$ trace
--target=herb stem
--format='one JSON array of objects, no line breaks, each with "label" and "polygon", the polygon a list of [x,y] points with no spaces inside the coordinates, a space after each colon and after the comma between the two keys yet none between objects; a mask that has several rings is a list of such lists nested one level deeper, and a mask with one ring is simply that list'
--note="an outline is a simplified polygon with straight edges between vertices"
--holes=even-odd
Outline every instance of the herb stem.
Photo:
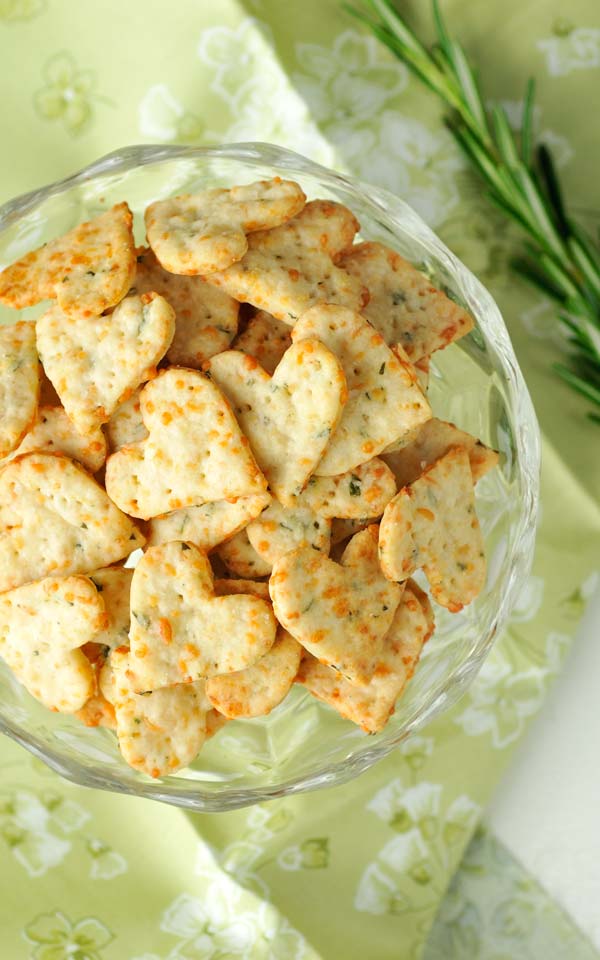
[{"label": "herb stem", "polygon": [[476,75],[462,47],[451,35],[441,13],[438,0],[431,0],[437,41],[430,50],[423,44],[389,0],[357,0],[358,6],[342,4],[430,89],[440,97],[450,112],[445,121],[459,147],[487,185],[490,200],[526,233],[525,256],[513,259],[513,268],[559,306],[558,314],[567,333],[568,364],[555,364],[553,369],[569,386],[598,408],[588,415],[593,422],[600,423],[600,248],[568,214],[556,168],[549,148],[545,143],[535,144],[533,130],[535,84],[532,78],[528,81],[524,97],[520,138],[513,133],[505,110],[500,105],[486,111]]}]

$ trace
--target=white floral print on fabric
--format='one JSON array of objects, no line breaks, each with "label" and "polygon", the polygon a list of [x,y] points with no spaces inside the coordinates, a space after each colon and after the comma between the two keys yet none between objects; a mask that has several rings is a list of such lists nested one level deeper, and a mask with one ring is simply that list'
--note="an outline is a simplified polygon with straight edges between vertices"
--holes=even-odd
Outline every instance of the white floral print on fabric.
[{"label": "white floral print on fabric", "polygon": [[25,938],[31,945],[29,956],[33,960],[102,960],[102,950],[114,939],[114,935],[104,923],[94,917],[86,917],[74,923],[69,920],[62,912],[40,914],[26,926],[23,932]]},{"label": "white floral print on fabric", "polygon": [[444,809],[443,785],[424,781],[409,787],[401,777],[397,777],[376,793],[367,806],[367,810],[374,813],[396,833],[380,850],[376,857],[363,871],[357,887],[354,904],[356,910],[379,915],[412,912],[418,902],[421,909],[426,903],[432,908],[442,894],[445,880],[480,815],[480,808],[466,795],[459,796]]},{"label": "white floral print on fabric", "polygon": [[334,152],[329,144],[323,139],[306,106],[291,87],[285,74],[271,77],[257,76],[250,85],[239,91],[237,101],[232,112],[236,118],[225,132],[224,139],[230,142],[241,142],[259,139],[287,146],[326,165],[334,163]]},{"label": "white floral print on fabric", "polygon": [[221,851],[218,862],[221,868],[241,886],[261,898],[270,899],[269,887],[257,872],[265,858],[265,848],[250,840],[242,839],[232,842]]},{"label": "white floral print on fabric", "polygon": [[310,869],[323,869],[329,865],[330,854],[328,837],[309,837],[299,843],[285,848],[278,856],[277,862],[280,867],[287,871],[294,871]]},{"label": "white floral print on fabric", "polygon": [[562,35],[536,40],[536,46],[544,54],[546,61],[546,68],[551,76],[564,76],[576,70],[590,70],[600,66],[600,29],[585,27],[570,28],[566,24],[564,31],[559,31]]},{"label": "white floral print on fabric", "polygon": [[408,74],[404,64],[391,60],[374,38],[348,30],[336,37],[330,48],[314,44],[296,44],[296,58],[302,70],[292,73],[292,81],[308,105],[312,114],[328,141],[334,145],[340,158],[360,177],[401,195],[430,223],[435,225],[443,221],[455,207],[459,198],[454,175],[465,166],[450,135],[443,129],[433,132],[417,120],[391,108],[391,104],[407,86]]},{"label": "white floral print on fabric", "polygon": [[77,804],[52,791],[38,795],[29,790],[18,788],[4,788],[0,793],[0,842],[6,844],[15,858],[32,878],[41,876],[51,869],[60,865],[72,848],[72,841],[65,836],[79,830],[91,815]]},{"label": "white floral print on fabric", "polygon": [[167,85],[163,83],[158,83],[149,88],[139,105],[138,112],[139,130],[144,137],[165,142],[178,140],[183,141],[196,140],[201,136],[203,128],[202,123],[196,115],[186,110],[172,93]]},{"label": "white floral print on fabric", "polygon": [[256,842],[266,842],[285,829],[292,823],[294,816],[290,809],[283,805],[279,805],[274,810],[272,802],[265,805],[258,804],[250,808],[247,817],[247,827]]},{"label": "white floral print on fabric", "polygon": [[446,219],[460,201],[455,174],[464,169],[465,164],[450,134],[442,128],[433,132],[416,119],[388,109],[378,117],[378,137],[372,148],[362,156],[358,170],[359,175],[401,196],[431,225],[437,225]]},{"label": "white floral print on fabric", "polygon": [[[239,957],[244,960],[316,960],[316,956],[303,939],[269,903],[258,904],[255,909],[243,911],[238,901],[233,902],[222,896],[222,891],[209,887],[201,899],[186,893],[181,894],[165,909],[160,922],[160,930],[179,939],[167,955],[168,960],[222,960],[229,957]],[[145,953],[133,960],[161,960],[157,955]]]},{"label": "white floral print on fabric", "polygon": [[92,121],[95,102],[109,103],[106,98],[96,92],[96,72],[87,68],[81,68],[70,51],[60,51],[48,59],[44,65],[42,72],[44,83],[35,93],[33,98],[34,108],[40,117],[48,121],[61,121],[67,132],[73,136],[78,136],[86,130]]},{"label": "white floral print on fabric", "polygon": [[225,101],[232,118],[229,126],[218,131],[206,131],[206,140],[238,142],[259,139],[285,145],[325,164],[332,164],[334,157],[333,150],[320,133],[305,103],[295,90],[275,57],[273,50],[274,41],[270,28],[255,17],[246,17],[236,29],[223,26],[208,28],[202,32],[197,49],[199,60],[213,68],[213,76],[209,85],[211,90]]},{"label": "white floral print on fabric", "polygon": [[180,938],[181,942],[177,949],[179,956],[186,957],[211,958],[215,956],[231,954],[241,954],[251,945],[253,932],[252,925],[240,915],[236,916],[231,904],[216,890],[209,889],[202,900],[185,893],[180,895],[164,912],[160,925],[161,930]]},{"label": "white floral print on fabric", "polygon": [[518,739],[524,729],[526,720],[538,711],[544,698],[546,671],[536,666],[516,673],[509,661],[500,661],[490,657],[484,664],[475,682],[471,687],[467,707],[457,716],[453,720],[468,736],[478,736],[489,733],[494,749],[503,749]]},{"label": "white floral print on fabric", "polygon": [[571,616],[578,619],[582,616],[587,603],[594,595],[600,585],[600,571],[592,571],[588,577],[568,596],[563,600],[563,606],[567,608]]},{"label": "white floral print on fabric", "polygon": [[214,26],[203,31],[196,51],[200,60],[214,68],[214,75],[210,88],[233,106],[236,102],[241,91],[251,86],[255,75],[267,69],[273,72],[278,72],[273,55],[273,37],[270,28],[255,17],[247,17],[242,20],[237,29],[224,26]]},{"label": "white floral print on fabric", "polygon": [[376,114],[383,109],[388,100],[403,90],[407,86],[408,72],[404,64],[382,60],[382,49],[373,37],[348,30],[335,37],[331,48],[302,43],[296,45],[296,58],[303,71],[292,73],[292,81],[307,103],[317,122],[323,125],[324,132],[336,143],[347,130],[359,123],[372,124]]},{"label": "white floral print on fabric", "polygon": [[423,956],[424,960],[540,960],[598,960],[596,951],[559,907],[484,826],[479,826],[476,831],[447,892],[433,926]]},{"label": "white floral print on fabric", "polygon": [[128,871],[128,865],[126,860],[123,855],[113,849],[102,840],[95,838],[89,838],[86,843],[86,847],[91,859],[89,874],[90,878],[95,879],[110,880]]},{"label": "white floral print on fabric", "polygon": [[[507,748],[521,736],[528,721],[539,709],[549,686],[560,670],[573,637],[566,632],[551,631],[546,634],[543,650],[530,642],[526,632],[521,632],[521,624],[532,622],[543,609],[544,581],[540,577],[531,575],[523,586],[509,620],[509,626],[501,643],[492,650],[463,700],[464,707],[452,715],[453,722],[469,736],[489,736],[493,747],[498,750]],[[575,622],[582,616],[587,600],[594,594],[598,581],[598,572],[592,572],[561,604]]]},{"label": "white floral print on fabric", "polygon": [[[217,948],[222,940],[234,935],[239,939],[239,955],[250,960],[317,960],[316,956],[305,940],[269,902],[270,892],[266,883],[255,871],[260,859],[265,859],[266,848],[255,841],[266,841],[286,828],[291,822],[291,815],[285,806],[272,814],[267,806],[251,808],[247,823],[256,823],[256,833],[248,832],[249,839],[239,839],[219,852],[202,840],[198,843],[194,873],[200,880],[202,891],[202,910],[207,917],[204,932],[209,931],[215,943],[208,947],[210,940],[201,940],[197,929],[200,915],[196,909],[194,897],[183,896],[165,915],[161,928],[177,934],[172,918],[175,914],[178,930],[183,930],[181,917],[190,915],[196,933],[192,936],[186,933],[187,942],[174,948],[172,956],[221,960],[222,955]],[[200,945],[206,946],[207,953],[198,952]],[[238,919],[242,926],[229,929]],[[249,934],[246,942],[241,935]]]}]

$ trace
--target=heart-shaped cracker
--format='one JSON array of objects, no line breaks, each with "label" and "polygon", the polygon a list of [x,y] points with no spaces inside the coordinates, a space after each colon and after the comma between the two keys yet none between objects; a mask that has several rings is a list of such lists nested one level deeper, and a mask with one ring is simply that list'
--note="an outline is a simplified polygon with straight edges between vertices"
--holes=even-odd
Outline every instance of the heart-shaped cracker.
[{"label": "heart-shaped cracker", "polygon": [[269,585],[275,612],[279,621],[305,648],[322,662],[334,667],[354,683],[366,683],[370,679],[385,636],[390,627],[402,594],[402,587],[386,580],[379,567],[377,552],[377,526],[372,526],[353,537],[346,549],[340,565],[308,547],[286,555],[274,565]]},{"label": "heart-shaped cracker", "polygon": [[134,281],[136,264],[132,227],[132,215],[126,203],[120,203],[90,221],[82,223],[69,232],[27,255],[0,273],[0,302],[19,309],[32,305],[44,299],[56,299],[63,313],[81,316],[97,316],[123,299]]},{"label": "heart-shaped cracker", "polygon": [[135,673],[131,668],[131,657],[127,647],[119,647],[110,656],[112,676],[111,686],[116,719],[117,736],[121,753],[130,766],[155,778],[174,773],[192,762],[206,739],[207,713],[211,706],[206,697],[204,682],[179,684],[139,696],[135,691]]},{"label": "heart-shaped cracker", "polygon": [[138,386],[155,375],[156,367],[172,340],[174,329],[174,311],[163,297],[152,293],[125,298],[109,315],[91,318],[80,316],[67,316],[57,307],[53,307],[37,321],[37,346],[46,373],[55,387],[66,411],[80,432],[84,433],[107,421],[120,404],[129,397]]},{"label": "heart-shaped cracker", "polygon": [[387,343],[401,345],[413,363],[463,336],[473,328],[473,318],[464,310],[431,283],[429,279],[394,251],[377,242],[365,242],[350,248],[340,259],[340,265],[369,289],[369,300],[363,311],[364,315],[382,335]]},{"label": "heart-shaped cracker", "polygon": [[146,209],[145,218],[148,241],[163,267],[174,274],[194,275],[223,270],[242,258],[248,247],[246,233],[276,227],[295,215],[303,208],[306,198],[298,184],[275,178],[229,189],[214,189],[191,195],[182,195],[153,203]]},{"label": "heart-shaped cracker", "polygon": [[185,540],[208,552],[242,530],[250,521],[255,519],[270,502],[271,498],[268,492],[249,497],[241,497],[232,503],[226,500],[214,501],[198,506],[187,507],[150,520],[147,526],[148,545],[155,545],[173,540]]},{"label": "heart-shaped cracker", "polygon": [[101,597],[104,604],[106,621],[105,627],[96,636],[93,642],[88,643],[81,649],[92,665],[94,674],[95,688],[93,693],[76,715],[81,722],[90,727],[102,726],[116,730],[115,710],[112,704],[105,696],[101,688],[101,674],[111,650],[129,645],[130,605],[130,588],[133,570],[122,566],[113,566],[94,571],[89,576]]},{"label": "heart-shaped cracker", "polygon": [[149,436],[145,440],[125,446],[108,458],[106,470],[106,489],[113,501],[132,516],[148,519],[187,506],[263,493],[267,484],[254,459],[226,400],[214,383],[200,372],[170,367],[145,386],[140,397],[142,417]]},{"label": "heart-shaped cracker", "polygon": [[206,554],[189,544],[173,541],[166,544],[149,548],[135,569],[131,590],[131,667],[136,675],[136,691],[153,690],[179,682],[191,682],[207,677],[242,669],[253,664],[271,648],[275,638],[276,622],[270,605],[260,598],[244,595],[215,597],[212,571]]},{"label": "heart-shaped cracker", "polygon": [[260,556],[249,541],[246,529],[242,529],[232,537],[218,547],[215,553],[222,562],[227,571],[237,577],[250,579],[269,575],[272,569],[272,564]]},{"label": "heart-shaped cracker", "polygon": [[104,605],[93,583],[86,577],[72,576],[67,578],[51,577],[26,584],[8,592],[0,594],[0,654],[21,682],[32,695],[50,709],[62,712],[74,712],[83,706],[94,691],[94,674],[89,661],[79,648],[96,637],[105,625]]},{"label": "heart-shaped cracker", "polygon": [[428,467],[418,479],[401,490],[385,509],[380,527],[379,548],[381,567],[386,576],[394,580],[404,580],[421,566],[430,583],[432,596],[452,612],[457,612],[476,597],[484,585],[486,568],[483,541],[475,509],[473,480],[468,453],[464,447],[450,449],[445,455]]},{"label": "heart-shaped cracker", "polygon": [[474,483],[497,465],[499,457],[497,452],[489,448],[471,434],[461,430],[451,423],[433,418],[422,425],[415,439],[398,451],[390,453],[384,452],[383,457],[395,475],[399,487],[403,487],[417,479],[425,469],[443,456],[452,447],[460,446],[467,449]]},{"label": "heart-shaped cracker", "polygon": [[292,346],[285,354],[271,378],[253,358],[236,351],[228,351],[213,358],[207,363],[207,370],[229,400],[260,467],[267,479],[274,495],[285,505],[301,492],[307,480],[319,462],[340,419],[346,399],[346,384],[341,366],[331,352],[320,341],[307,339]]},{"label": "heart-shaped cracker", "polygon": [[167,358],[171,364],[199,369],[205,360],[227,348],[237,333],[239,303],[214,286],[206,282],[200,277],[187,277],[171,273],[162,268],[151,249],[138,251],[134,293],[141,294],[154,291],[164,297],[175,311],[176,319],[175,332],[167,353]]},{"label": "heart-shaped cracker", "polygon": [[230,719],[264,716],[270,713],[285,697],[291,688],[298,671],[302,654],[302,646],[286,631],[279,627],[273,647],[252,666],[240,671],[212,678],[206,681],[206,694],[215,709]]},{"label": "heart-shaped cracker", "polygon": [[141,410],[141,392],[144,387],[140,387],[126,400],[119,405],[105,425],[105,432],[110,452],[114,452],[123,446],[143,440],[148,436],[148,431],[144,425]]},{"label": "heart-shaped cracker", "polygon": [[316,200],[307,204],[299,214],[283,226],[251,235],[248,239],[248,251],[242,259],[227,270],[206,275],[206,279],[224,290],[239,301],[245,301],[267,311],[278,319],[292,325],[306,311],[317,302],[339,303],[354,309],[362,309],[368,298],[368,291],[357,279],[335,265],[335,257],[350,244],[360,225],[345,207],[330,201]]},{"label": "heart-shaped cracker", "polygon": [[422,649],[433,629],[432,613],[428,598],[413,581],[409,581],[388,633],[385,638],[373,675],[369,683],[361,686],[352,684],[332,668],[321,663],[313,656],[306,656],[301,663],[297,679],[317,697],[336,709],[341,715],[359,725],[368,733],[376,733],[383,729],[393,711],[397,700],[414,672]]},{"label": "heart-shaped cracker", "polygon": [[10,325],[0,326],[0,458],[5,457],[17,447],[35,419],[40,389],[40,369],[35,340],[35,324],[30,322],[20,322]]},{"label": "heart-shaped cracker", "polygon": [[128,645],[129,640],[130,612],[130,594],[133,569],[117,565],[98,569],[88,575],[103,598],[106,613],[107,623],[105,629],[95,638],[95,642],[105,648],[105,657],[107,652],[119,646]]},{"label": "heart-shaped cracker", "polygon": [[414,371],[410,363],[388,348],[383,339],[363,317],[343,307],[325,304],[316,307],[304,314],[293,329],[292,338],[295,346],[308,338],[321,340],[337,357],[344,371],[348,389],[348,399],[341,419],[315,472],[319,475],[329,476],[341,474],[372,458],[393,441],[431,417],[431,409],[416,382]]},{"label": "heart-shaped cracker", "polygon": [[34,451],[43,451],[62,454],[81,463],[89,472],[96,473],[102,466],[106,458],[106,440],[99,425],[85,434],[79,433],[61,406],[39,406],[37,413],[37,418],[29,431],[15,450],[0,463],[0,467],[19,456]]},{"label": "heart-shaped cracker", "polygon": [[312,510],[305,507],[287,508],[274,500],[261,514],[258,518],[249,523],[245,530],[250,544],[262,559],[271,566],[285,554],[303,546],[308,546],[327,554],[329,550],[331,521],[320,516]]},{"label": "heart-shaped cracker", "polygon": [[[141,705],[141,698],[147,699],[156,694],[166,693],[170,691],[193,690],[197,717],[197,711],[207,710],[202,721],[205,739],[209,739],[228,722],[227,718],[211,707],[210,703],[205,695],[205,680],[187,684],[179,684],[150,693],[136,694],[131,688],[131,683],[134,679],[134,675],[130,668],[129,661],[125,659],[129,647],[123,646],[118,650],[113,650],[100,669],[98,678],[99,696],[109,703],[114,713],[114,705],[119,701],[123,706],[123,700],[130,694],[134,702]],[[118,673],[120,659],[123,669],[127,669],[127,676],[119,692],[115,690],[112,664],[114,656]],[[154,703],[155,707],[172,703],[172,699],[155,696]],[[158,737],[154,743],[160,745],[162,735],[160,730],[156,730]],[[189,705],[193,702],[192,698],[184,698],[183,703]],[[151,727],[148,727],[144,734],[149,734]],[[116,731],[116,719],[113,727]],[[123,677],[123,671],[119,673]]]},{"label": "heart-shaped cracker", "polygon": [[250,319],[244,331],[233,341],[232,348],[254,357],[266,372],[272,375],[286,351],[291,345],[290,326],[264,311],[258,311],[255,316]]},{"label": "heart-shaped cracker", "polygon": [[352,470],[337,476],[326,477],[314,475],[310,477],[306,487],[296,499],[296,505],[309,508],[324,518],[343,518],[356,520],[368,517],[379,517],[397,490],[393,472],[382,459],[374,458]]},{"label": "heart-shaped cracker", "polygon": [[111,501],[105,492],[79,465],[64,457],[47,453],[33,452],[8,463],[0,472],[0,593],[30,581],[54,574],[67,574],[83,573],[122,559],[144,544],[144,538],[132,522]]}]

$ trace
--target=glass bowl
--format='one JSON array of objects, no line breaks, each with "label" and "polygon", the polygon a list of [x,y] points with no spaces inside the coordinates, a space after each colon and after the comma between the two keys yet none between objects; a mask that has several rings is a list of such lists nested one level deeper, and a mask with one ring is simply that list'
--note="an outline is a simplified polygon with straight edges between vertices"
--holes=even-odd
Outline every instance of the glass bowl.
[{"label": "glass bowl", "polygon": [[[437,629],[390,722],[381,733],[369,736],[296,685],[284,702],[266,718],[230,722],[209,741],[191,767],[156,781],[128,767],[119,753],[113,733],[102,728],[85,728],[72,716],[49,712],[27,694],[0,660],[0,728],[62,775],[80,784],[157,799],[198,811],[221,811],[296,792],[338,784],[357,776],[457,700],[475,675],[508,616],[530,566],[533,551],[538,492],[539,436],[533,408],[499,310],[487,291],[407,205],[389,193],[328,170],[296,154],[268,144],[246,143],[213,148],[134,146],[107,155],[71,177],[10,201],[0,209],[0,265],[5,265],[116,202],[127,199],[136,217],[136,240],[143,241],[143,209],[151,201],[178,193],[248,182],[278,174],[299,181],[309,198],[328,197],[349,206],[361,222],[361,237],[384,242],[417,265],[475,317],[476,327],[467,337],[434,356],[429,394],[435,416],[450,420],[500,451],[500,465],[477,484],[477,507],[486,542],[488,573],[486,587],[474,603],[455,616],[436,606]],[[17,313],[0,307],[0,322],[14,322]],[[21,318],[32,318],[42,307],[21,311]]]}]

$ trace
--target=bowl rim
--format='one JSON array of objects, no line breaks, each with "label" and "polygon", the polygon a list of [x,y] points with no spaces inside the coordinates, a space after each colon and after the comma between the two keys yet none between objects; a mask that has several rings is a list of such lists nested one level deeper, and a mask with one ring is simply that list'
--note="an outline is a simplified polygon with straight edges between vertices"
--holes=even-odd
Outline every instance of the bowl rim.
[{"label": "bowl rim", "polygon": [[499,309],[488,290],[448,248],[407,203],[386,190],[331,169],[283,147],[258,141],[204,146],[151,144],[131,145],[110,152],[68,176],[18,196],[0,206],[0,232],[5,230],[41,203],[101,176],[175,160],[200,158],[234,160],[253,165],[271,165],[279,170],[310,175],[360,194],[365,201],[379,209],[384,219],[397,221],[400,215],[408,219],[411,233],[416,228],[418,239],[432,247],[438,260],[480,301],[486,324],[493,328],[494,343],[504,362],[506,398],[514,412],[514,440],[523,488],[523,499],[519,520],[515,525],[513,553],[506,578],[506,590],[481,647],[444,680],[439,689],[431,691],[424,708],[393,737],[355,755],[273,785],[261,787],[227,788],[213,794],[190,788],[188,779],[184,790],[177,787],[177,776],[155,781],[130,783],[112,771],[108,775],[98,762],[83,764],[75,759],[68,759],[0,713],[0,729],[66,779],[81,785],[165,802],[197,812],[224,812],[268,800],[349,782],[392,752],[402,742],[455,703],[475,677],[486,658],[497,635],[506,622],[532,562],[539,497],[540,436],[533,405]]}]

